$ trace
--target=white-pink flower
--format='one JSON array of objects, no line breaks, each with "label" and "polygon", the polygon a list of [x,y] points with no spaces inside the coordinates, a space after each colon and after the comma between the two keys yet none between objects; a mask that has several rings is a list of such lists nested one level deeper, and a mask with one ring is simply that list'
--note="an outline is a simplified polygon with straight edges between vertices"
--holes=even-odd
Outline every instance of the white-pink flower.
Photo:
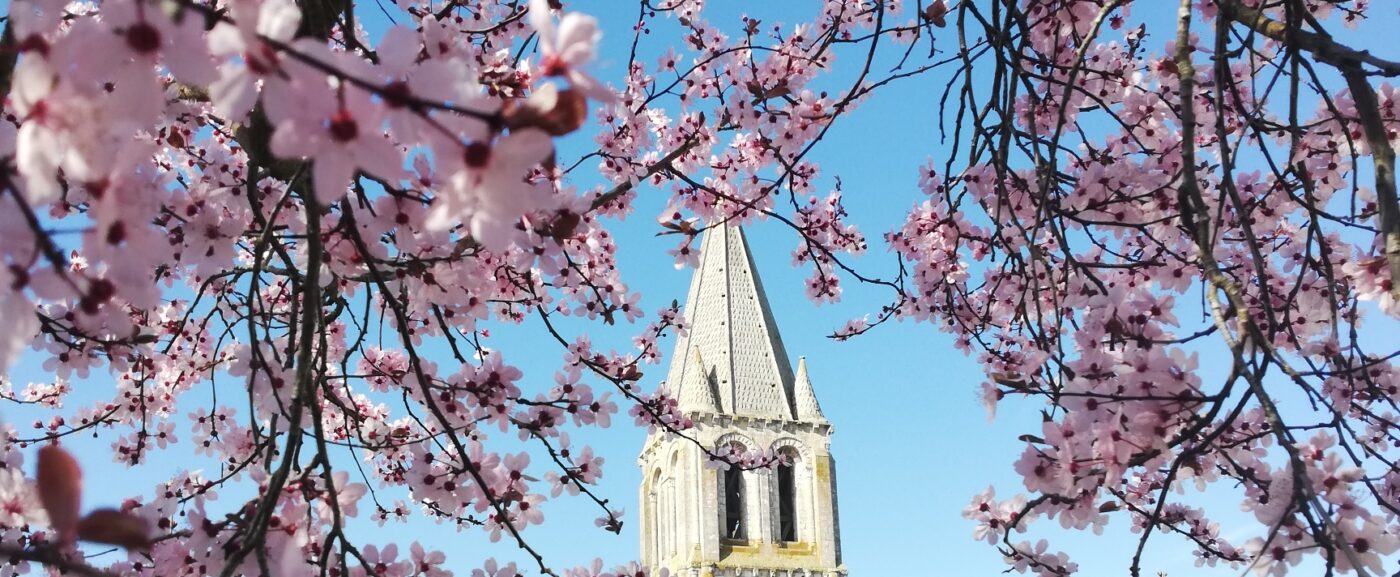
[{"label": "white-pink flower", "polygon": [[48,523],[48,518],[31,482],[24,478],[22,470],[16,467],[0,467],[0,528],[18,528],[28,524],[44,525]]},{"label": "white-pink flower", "polygon": [[234,0],[227,5],[235,24],[220,22],[208,34],[209,48],[215,55],[229,57],[219,68],[219,78],[209,85],[210,98],[217,112],[232,121],[244,118],[257,101],[259,80],[275,79],[280,66],[280,58],[274,48],[263,39],[281,42],[290,41],[300,25],[301,13],[292,0],[266,0],[260,3],[253,0]]},{"label": "white-pink flower", "polygon": [[24,294],[11,288],[14,284],[13,276],[7,267],[0,267],[0,317],[5,319],[6,329],[0,339],[0,371],[6,371],[12,362],[16,361],[40,330],[39,321],[34,306]]},{"label": "white-pink flower", "polygon": [[415,569],[421,577],[451,577],[452,573],[441,568],[442,564],[447,560],[443,552],[435,550],[429,551],[425,550],[421,544],[415,541],[410,545],[410,555]]},{"label": "white-pink flower", "polygon": [[547,0],[531,0],[528,15],[531,26],[537,31],[541,53],[540,66],[541,72],[547,76],[560,76],[566,78],[574,88],[593,99],[609,102],[615,99],[615,95],[595,79],[582,70],[582,66],[593,59],[596,45],[602,36],[594,17],[576,12],[566,13],[561,17],[557,29],[552,19]]},{"label": "white-pink flower", "polygon": [[477,141],[468,145],[459,154],[441,156],[442,163],[449,168],[449,186],[435,198],[426,225],[429,230],[449,230],[461,222],[466,225],[473,238],[488,248],[499,249],[508,245],[516,231],[515,227],[528,212],[544,207],[551,195],[548,189],[527,180],[529,170],[547,157],[553,149],[550,137],[538,129],[525,129],[512,132],[491,142]]},{"label": "white-pink flower", "polygon": [[284,158],[302,157],[314,160],[312,171],[314,188],[317,199],[324,204],[332,203],[344,195],[357,171],[361,170],[386,181],[396,182],[406,175],[401,152],[383,133],[383,111],[381,105],[371,101],[369,95],[361,90],[345,87],[337,94],[327,86],[312,83],[314,79],[286,86],[287,93],[277,95],[281,99],[294,99],[299,105],[289,106],[278,114],[269,111],[269,116],[281,116],[271,140],[272,153]]}]

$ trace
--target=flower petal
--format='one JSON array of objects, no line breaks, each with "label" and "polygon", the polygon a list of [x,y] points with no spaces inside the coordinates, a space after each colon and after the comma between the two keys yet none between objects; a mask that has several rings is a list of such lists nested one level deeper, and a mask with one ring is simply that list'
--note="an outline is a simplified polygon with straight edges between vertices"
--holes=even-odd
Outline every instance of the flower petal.
[{"label": "flower petal", "polygon": [[393,27],[386,31],[376,50],[382,69],[389,74],[396,76],[403,75],[416,60],[421,48],[421,40],[419,34],[414,30],[406,26],[399,25]]},{"label": "flower petal", "polygon": [[574,12],[566,15],[561,19],[558,31],[558,37],[555,45],[559,53],[560,59],[572,66],[581,65],[591,60],[594,55],[594,46],[601,37],[601,33],[598,29],[596,18],[583,14]]},{"label": "flower petal", "polygon": [[207,49],[207,41],[203,37],[204,33],[201,20],[197,18],[186,18],[178,23],[168,23],[164,32],[165,44],[162,50],[162,59],[176,79],[185,83],[203,86],[212,82],[216,77],[211,55]]},{"label": "flower petal", "polygon": [[358,139],[354,150],[355,161],[362,170],[379,178],[391,182],[397,182],[407,177],[407,173],[403,166],[404,162],[403,154],[387,139],[377,134],[365,135]]},{"label": "flower petal", "polygon": [[271,39],[285,42],[293,37],[301,22],[302,16],[301,12],[292,0],[266,0],[261,6],[256,30],[261,35]]},{"label": "flower petal", "polygon": [[256,102],[258,94],[255,81],[245,67],[233,64],[225,64],[223,72],[219,78],[209,85],[210,97],[216,111],[228,120],[235,121],[244,119]]},{"label": "flower petal", "polygon": [[247,45],[240,31],[235,26],[221,21],[207,34],[207,41],[210,51],[216,55],[237,55],[247,51]]},{"label": "flower petal", "polygon": [[525,170],[539,163],[551,153],[554,148],[549,134],[537,129],[525,129],[513,132],[496,143],[493,151],[494,165],[490,170],[516,177],[522,177]]},{"label": "flower petal", "polygon": [[320,131],[309,130],[301,123],[293,121],[285,121],[278,124],[269,143],[272,153],[280,158],[291,159],[311,157],[323,148],[325,139],[320,136]]},{"label": "flower petal", "polygon": [[547,0],[530,0],[527,17],[531,27],[535,29],[539,36],[541,50],[548,54],[554,53],[554,45],[555,31]]},{"label": "flower petal", "polygon": [[355,173],[355,167],[349,158],[340,151],[327,151],[316,158],[313,168],[313,183],[317,199],[323,206],[334,203],[344,196]]}]

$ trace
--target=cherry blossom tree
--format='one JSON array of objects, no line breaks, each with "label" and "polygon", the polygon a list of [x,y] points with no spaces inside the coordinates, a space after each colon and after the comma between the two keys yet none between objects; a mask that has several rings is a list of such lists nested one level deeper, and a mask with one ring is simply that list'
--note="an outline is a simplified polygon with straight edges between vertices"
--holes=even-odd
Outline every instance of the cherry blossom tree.
[{"label": "cherry blossom tree", "polygon": [[[1177,20],[1133,18],[1147,0],[822,0],[805,23],[709,22],[703,0],[642,0],[633,29],[605,31],[630,47],[625,77],[608,81],[589,70],[602,33],[595,19],[552,0],[399,1],[393,6],[338,0],[17,0],[6,18],[0,72],[0,310],[10,326],[0,338],[0,367],[31,361],[52,377],[2,396],[50,415],[31,432],[7,425],[0,481],[3,573],[43,566],[88,575],[377,575],[442,577],[469,562],[474,575],[640,575],[638,566],[555,568],[529,540],[547,498],[583,498],[598,505],[598,527],[617,532],[624,520],[600,486],[604,462],[578,440],[625,408],[638,426],[684,436],[690,423],[643,372],[661,359],[657,339],[686,328],[676,306],[644,312],[616,262],[613,229],[642,193],[670,199],[655,228],[674,237],[676,265],[693,264],[705,228],[770,219],[793,231],[795,264],[811,271],[805,291],[815,303],[839,301],[846,281],[887,290],[889,305],[834,332],[845,340],[894,320],[932,322],[985,367],[984,403],[1032,402],[1044,409],[1015,465],[1025,491],[1000,500],[989,488],[964,513],[1013,570],[1045,576],[1075,573],[1075,561],[1029,531],[1120,527],[1141,537],[1126,565],[1137,576],[1148,541],[1175,537],[1192,545],[1200,562],[1279,575],[1308,560],[1333,573],[1379,575],[1400,544],[1400,382],[1395,355],[1364,335],[1400,316],[1400,217],[1394,173],[1399,62],[1351,47],[1335,32],[1367,18],[1366,0],[1182,0]],[[907,77],[943,77],[941,146],[908,174],[913,209],[875,241],[893,250],[888,270],[858,270],[849,261],[871,244],[848,220],[839,175],[824,174],[814,157],[832,125]],[[118,461],[136,466],[154,451],[188,450],[220,465],[206,474],[182,472],[117,509],[83,510],[80,461],[60,446],[78,434],[109,438]],[[386,524],[420,515],[515,544],[534,564],[452,559],[419,543],[368,539],[348,523],[361,515]],[[527,376],[490,342],[490,324],[539,323],[556,340],[561,361],[553,377]],[[1234,493],[1257,530],[1241,544],[1220,535],[1219,513],[1196,505],[1192,496],[1209,486]],[[561,326],[561,317],[636,326],[633,351],[605,351]],[[594,119],[593,152],[563,159],[554,144]],[[78,555],[78,541],[121,545],[127,557],[95,567]],[[70,381],[97,378],[113,384],[108,399],[76,402]],[[768,467],[779,456],[712,454],[717,466]],[[1197,368],[1202,350],[1225,351],[1231,368],[1216,374]],[[386,32],[366,32],[367,11],[396,10]],[[646,54],[640,38],[669,37],[664,53]],[[257,488],[247,500],[219,495],[237,485]],[[888,50],[902,55],[891,71],[873,65]]]},{"label": "cherry blossom tree", "polygon": [[[961,68],[992,59],[991,86],[964,79],[949,89],[960,104],[953,155],[925,168],[920,184],[929,197],[888,240],[910,265],[911,288],[891,314],[936,322],[977,355],[989,375],[982,392],[990,410],[1009,395],[1043,399],[1045,418],[1015,465],[1028,493],[999,501],[989,492],[973,500],[965,513],[1016,569],[1051,576],[1075,571],[1073,560],[1017,536],[1041,520],[1057,518],[1062,527],[1100,531],[1118,515],[1140,536],[1129,573],[1139,575],[1144,548],[1156,534],[1171,534],[1194,546],[1198,566],[1223,564],[1279,576],[1305,558],[1319,558],[1327,574],[1388,575],[1400,542],[1396,457],[1400,393],[1393,362],[1395,340],[1362,337],[1368,319],[1394,330],[1400,250],[1393,147],[1397,126],[1392,86],[1372,79],[1400,75],[1400,63],[1348,47],[1333,31],[1366,18],[1367,2],[1205,0],[1180,2],[1177,21],[1126,25],[1137,2],[965,2],[944,18],[958,21]],[[1260,526],[1246,542],[1232,542],[1220,533],[1219,512],[1194,505],[1192,497],[1208,486],[1228,486]],[[1215,374],[1197,369],[1204,348],[1227,351],[1231,368]],[[1148,25],[1168,38],[1152,50]]]}]

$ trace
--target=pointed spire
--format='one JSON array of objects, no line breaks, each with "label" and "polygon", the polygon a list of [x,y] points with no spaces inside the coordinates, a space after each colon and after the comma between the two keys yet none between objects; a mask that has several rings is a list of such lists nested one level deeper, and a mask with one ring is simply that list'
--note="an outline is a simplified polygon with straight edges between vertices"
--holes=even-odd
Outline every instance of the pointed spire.
[{"label": "pointed spire", "polygon": [[721,412],[713,381],[713,369],[705,365],[698,347],[692,347],[690,357],[685,365],[677,394],[680,410],[687,412],[700,411],[714,413]]},{"label": "pointed spire", "polygon": [[817,401],[814,390],[809,377],[805,357],[799,357],[797,372],[795,379],[793,396],[794,404],[794,412],[798,420],[806,421],[827,422]]},{"label": "pointed spire", "polygon": [[[666,382],[683,383],[694,359],[702,357],[709,365],[704,371],[710,378],[721,412],[732,415],[790,419],[794,418],[792,397],[793,381],[791,366],[776,327],[761,281],[756,273],[743,231],[739,227],[725,224],[709,228],[703,235],[699,260],[687,297],[685,315],[690,330],[677,340]],[[691,348],[697,349],[699,355],[691,354]]]}]

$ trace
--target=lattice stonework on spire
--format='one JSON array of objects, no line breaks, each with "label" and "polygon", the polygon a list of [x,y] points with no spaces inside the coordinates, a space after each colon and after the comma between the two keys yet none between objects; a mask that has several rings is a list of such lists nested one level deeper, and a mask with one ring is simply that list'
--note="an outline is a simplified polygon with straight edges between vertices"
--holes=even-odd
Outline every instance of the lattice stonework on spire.
[{"label": "lattice stonework on spire", "polygon": [[[687,382],[695,382],[693,364],[703,358],[702,374],[712,374],[721,412],[738,416],[795,419],[794,380],[789,361],[768,304],[761,281],[756,273],[743,231],[735,226],[724,225],[706,231],[702,240],[699,263],[689,290],[685,311],[690,328],[688,335],[677,340],[667,381],[683,388]],[[698,392],[674,391],[680,396],[699,400]]]}]

